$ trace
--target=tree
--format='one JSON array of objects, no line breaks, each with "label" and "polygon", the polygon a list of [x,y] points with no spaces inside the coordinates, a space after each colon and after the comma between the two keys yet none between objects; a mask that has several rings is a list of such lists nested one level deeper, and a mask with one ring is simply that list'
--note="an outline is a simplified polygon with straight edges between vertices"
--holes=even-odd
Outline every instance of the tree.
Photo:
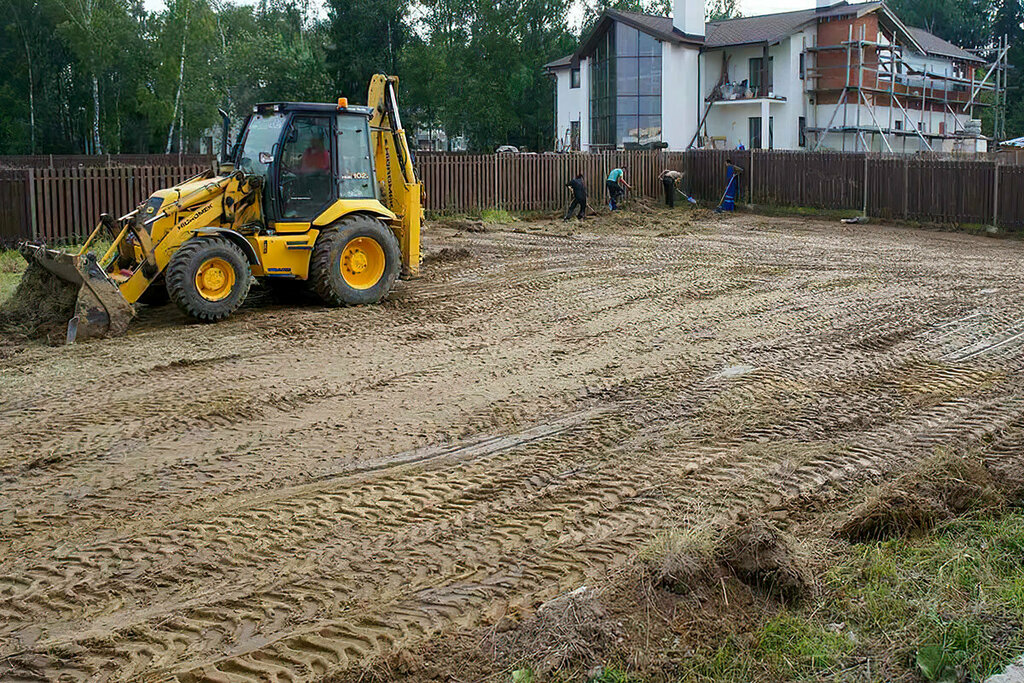
[{"label": "tree", "polygon": [[1019,0],[1001,0],[997,6],[993,23],[993,36],[996,40],[1001,36],[1006,36],[1009,44],[1008,60],[1010,64],[1016,66],[1007,72],[1006,133],[1007,139],[1024,135],[1024,77],[1021,73],[1021,69],[1024,65],[1024,4]]},{"label": "tree", "polygon": [[382,72],[394,74],[397,68],[400,53],[408,38],[408,30],[406,19],[408,0],[328,0],[329,44],[327,51],[327,68],[339,93],[362,102],[356,94],[366,93],[370,77],[375,73]]},{"label": "tree", "polygon": [[706,7],[706,21],[720,21],[728,19],[737,18],[743,16],[739,10],[738,0],[711,0],[711,4]]}]

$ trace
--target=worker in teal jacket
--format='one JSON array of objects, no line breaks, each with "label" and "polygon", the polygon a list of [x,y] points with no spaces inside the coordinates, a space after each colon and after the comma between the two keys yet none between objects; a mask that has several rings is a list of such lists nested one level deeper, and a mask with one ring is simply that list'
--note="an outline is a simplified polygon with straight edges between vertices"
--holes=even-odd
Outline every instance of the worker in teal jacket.
[{"label": "worker in teal jacket", "polygon": [[609,196],[609,208],[613,211],[617,209],[619,199],[624,193],[624,188],[631,191],[631,186],[624,180],[624,169],[620,168],[616,168],[611,171],[608,177],[606,184]]}]

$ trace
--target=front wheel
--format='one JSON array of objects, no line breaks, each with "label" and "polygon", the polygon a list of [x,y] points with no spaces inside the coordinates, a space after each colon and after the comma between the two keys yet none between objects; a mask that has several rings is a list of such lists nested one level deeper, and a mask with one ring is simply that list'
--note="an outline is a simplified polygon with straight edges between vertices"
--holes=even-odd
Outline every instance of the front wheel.
[{"label": "front wheel", "polygon": [[239,247],[228,240],[217,237],[200,237],[185,242],[172,256],[167,268],[165,277],[169,296],[185,314],[200,321],[209,322],[219,321],[231,315],[244,301],[248,293],[252,279],[250,267],[244,253]]},{"label": "front wheel", "polygon": [[337,306],[375,303],[386,297],[392,288],[401,268],[401,254],[398,241],[393,232],[379,220],[370,216],[361,214],[345,217],[319,234],[311,257],[310,280],[314,291],[328,304]]}]

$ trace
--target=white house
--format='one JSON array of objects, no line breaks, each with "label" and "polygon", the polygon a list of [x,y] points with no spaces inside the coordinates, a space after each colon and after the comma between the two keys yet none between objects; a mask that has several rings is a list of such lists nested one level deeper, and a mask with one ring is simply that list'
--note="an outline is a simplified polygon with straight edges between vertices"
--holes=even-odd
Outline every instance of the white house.
[{"label": "white house", "polygon": [[923,30],[906,27],[883,2],[850,3],[821,0],[814,9],[704,23],[703,0],[676,0],[672,18],[608,9],[574,53],[545,65],[556,86],[556,137],[558,150],[590,150],[656,146],[680,151],[691,147],[862,150],[899,152],[932,151],[985,151],[987,142],[974,115],[979,93],[995,89],[983,76],[984,60]]}]

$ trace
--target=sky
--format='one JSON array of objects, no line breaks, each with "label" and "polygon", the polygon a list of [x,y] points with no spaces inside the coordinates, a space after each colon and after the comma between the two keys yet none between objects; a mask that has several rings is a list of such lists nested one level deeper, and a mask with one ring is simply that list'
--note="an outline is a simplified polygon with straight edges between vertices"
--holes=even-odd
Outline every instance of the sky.
[{"label": "sky", "polygon": [[[743,15],[752,16],[771,13],[810,8],[814,6],[814,0],[739,0],[739,8]],[[582,16],[582,0],[575,0],[573,9],[570,14],[570,22],[574,27],[578,27]],[[164,0],[143,0],[147,11],[161,11],[165,6]],[[257,0],[227,0],[236,4],[255,5]]]}]

